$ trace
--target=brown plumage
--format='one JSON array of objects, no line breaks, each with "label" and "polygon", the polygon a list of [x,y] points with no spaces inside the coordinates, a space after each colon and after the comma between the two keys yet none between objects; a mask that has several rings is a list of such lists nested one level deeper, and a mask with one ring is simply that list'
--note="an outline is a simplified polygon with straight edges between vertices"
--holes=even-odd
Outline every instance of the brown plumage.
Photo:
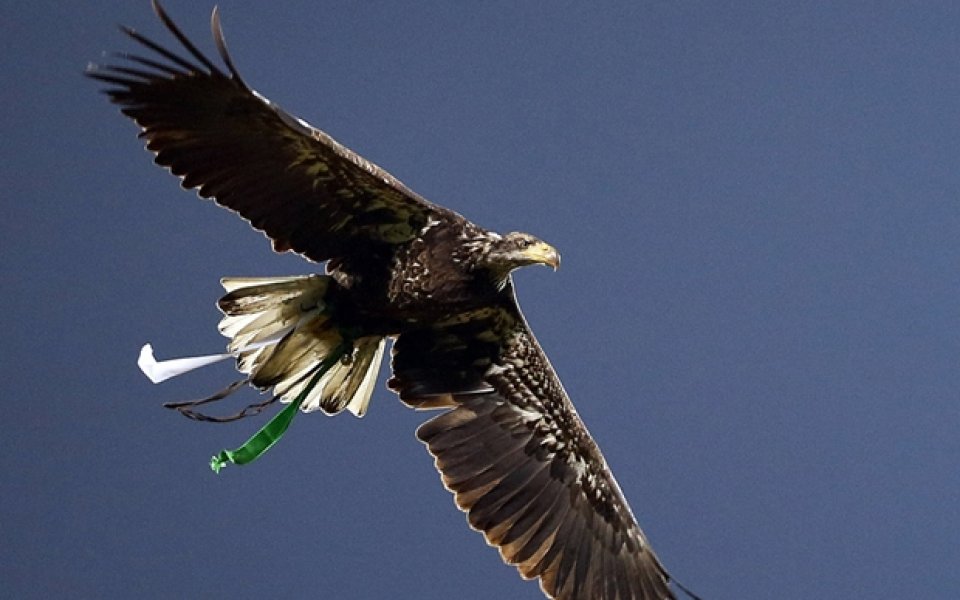
[{"label": "brown plumage", "polygon": [[155,2],[154,10],[190,56],[185,59],[130,29],[124,31],[153,55],[123,54],[124,63],[90,70],[89,75],[108,84],[106,95],[136,122],[157,163],[181,178],[183,186],[239,214],[271,239],[275,250],[296,252],[313,261],[327,261],[327,274],[296,278],[224,280],[222,333],[232,339],[229,348],[252,384],[287,400],[301,392],[324,358],[342,347],[349,354],[325,375],[302,409],[364,413],[385,339],[394,339],[390,387],[410,407],[444,410],[416,431],[469,522],[526,578],[537,578],[548,597],[570,599],[673,599],[667,573],[653,553],[609,469],[524,320],[514,296],[511,270],[530,264],[559,265],[559,255],[545,243],[521,232],[500,236],[418,196],[391,175],[260,96],[243,82],[227,53],[216,10],[213,15],[214,39],[225,68],[219,67],[198,51]]}]

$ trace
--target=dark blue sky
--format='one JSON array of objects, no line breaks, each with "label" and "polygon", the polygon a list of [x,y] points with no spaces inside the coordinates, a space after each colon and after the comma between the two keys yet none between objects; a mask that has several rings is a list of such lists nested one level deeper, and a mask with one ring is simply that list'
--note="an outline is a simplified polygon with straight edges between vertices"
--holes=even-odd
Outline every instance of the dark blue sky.
[{"label": "dark blue sky", "polygon": [[[416,190],[492,229],[530,231],[561,249],[562,270],[528,269],[516,277],[522,306],[667,568],[706,599],[960,597],[960,163],[960,7],[954,2],[830,2],[420,3],[244,2],[223,0],[223,22],[236,63],[253,87],[385,168]],[[186,193],[142,151],[135,130],[80,74],[104,52],[133,48],[114,28],[120,22],[169,42],[145,1],[6,3],[0,10],[4,54],[0,92],[2,218],[3,449],[0,455],[0,577],[5,596],[21,598],[539,598],[537,585],[522,581],[465,523],[412,431],[426,416],[407,410],[381,385],[365,418],[300,416],[280,444],[256,464],[213,474],[206,465],[211,453],[238,445],[264,421],[217,425],[193,423],[161,408],[161,402],[205,396],[234,377],[226,364],[154,387],[134,367],[140,344],[153,341],[159,357],[220,351],[215,302],[222,275],[286,275],[317,269],[295,257],[273,255],[266,240],[234,216]],[[211,50],[208,2],[166,1],[172,15],[205,50]]]}]

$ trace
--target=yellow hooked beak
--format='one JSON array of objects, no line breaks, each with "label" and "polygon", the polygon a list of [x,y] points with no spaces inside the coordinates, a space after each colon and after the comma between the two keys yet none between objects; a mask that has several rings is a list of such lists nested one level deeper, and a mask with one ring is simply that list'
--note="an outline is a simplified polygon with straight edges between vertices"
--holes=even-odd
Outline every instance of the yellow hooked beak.
[{"label": "yellow hooked beak", "polygon": [[523,250],[523,255],[528,258],[531,264],[543,264],[551,267],[556,271],[560,265],[560,256],[557,250],[545,242],[538,242]]}]

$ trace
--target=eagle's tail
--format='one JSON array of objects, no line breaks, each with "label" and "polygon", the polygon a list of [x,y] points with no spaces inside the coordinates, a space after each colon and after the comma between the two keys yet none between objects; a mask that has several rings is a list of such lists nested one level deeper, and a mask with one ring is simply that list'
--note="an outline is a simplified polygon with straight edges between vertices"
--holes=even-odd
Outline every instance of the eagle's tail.
[{"label": "eagle's tail", "polygon": [[[221,282],[227,293],[217,303],[224,316],[219,325],[220,332],[230,339],[227,350],[237,358],[237,369],[249,376],[249,383],[261,389],[273,388],[274,394],[286,403],[306,392],[300,407],[305,412],[320,410],[327,414],[337,414],[345,409],[360,417],[367,409],[382,361],[385,339],[378,336],[368,336],[351,339],[336,325],[324,300],[329,287],[337,284],[328,276],[310,275],[304,276],[265,278],[224,278]],[[323,362],[332,355],[343,352],[343,357],[330,368]],[[326,367],[326,371],[316,380],[316,375]]]}]

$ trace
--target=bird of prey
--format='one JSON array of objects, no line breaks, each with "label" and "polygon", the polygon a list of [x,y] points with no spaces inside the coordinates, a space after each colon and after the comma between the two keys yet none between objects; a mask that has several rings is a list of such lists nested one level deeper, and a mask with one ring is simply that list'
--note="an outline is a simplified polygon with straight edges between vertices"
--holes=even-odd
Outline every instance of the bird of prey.
[{"label": "bird of prey", "polygon": [[195,48],[154,0],[154,11],[186,52],[181,56],[131,29],[123,29],[147,54],[120,54],[121,64],[90,68],[88,75],[108,84],[104,91],[138,127],[156,163],[180,178],[182,186],[235,212],[270,239],[275,252],[289,251],[326,266],[325,273],[296,277],[223,280],[221,332],[230,339],[228,350],[247,383],[305,411],[365,413],[388,338],[392,343],[392,375],[387,384],[409,407],[442,411],[417,429],[417,436],[427,447],[445,484],[470,523],[525,578],[537,578],[547,597],[563,599],[672,599],[671,580],[637,523],[615,479],[523,317],[515,297],[511,271],[530,264],[559,267],[560,255],[548,244],[526,233],[497,234],[419,196],[390,174],[266,99],[245,83],[228,55],[216,8],[211,19],[221,67]]}]

